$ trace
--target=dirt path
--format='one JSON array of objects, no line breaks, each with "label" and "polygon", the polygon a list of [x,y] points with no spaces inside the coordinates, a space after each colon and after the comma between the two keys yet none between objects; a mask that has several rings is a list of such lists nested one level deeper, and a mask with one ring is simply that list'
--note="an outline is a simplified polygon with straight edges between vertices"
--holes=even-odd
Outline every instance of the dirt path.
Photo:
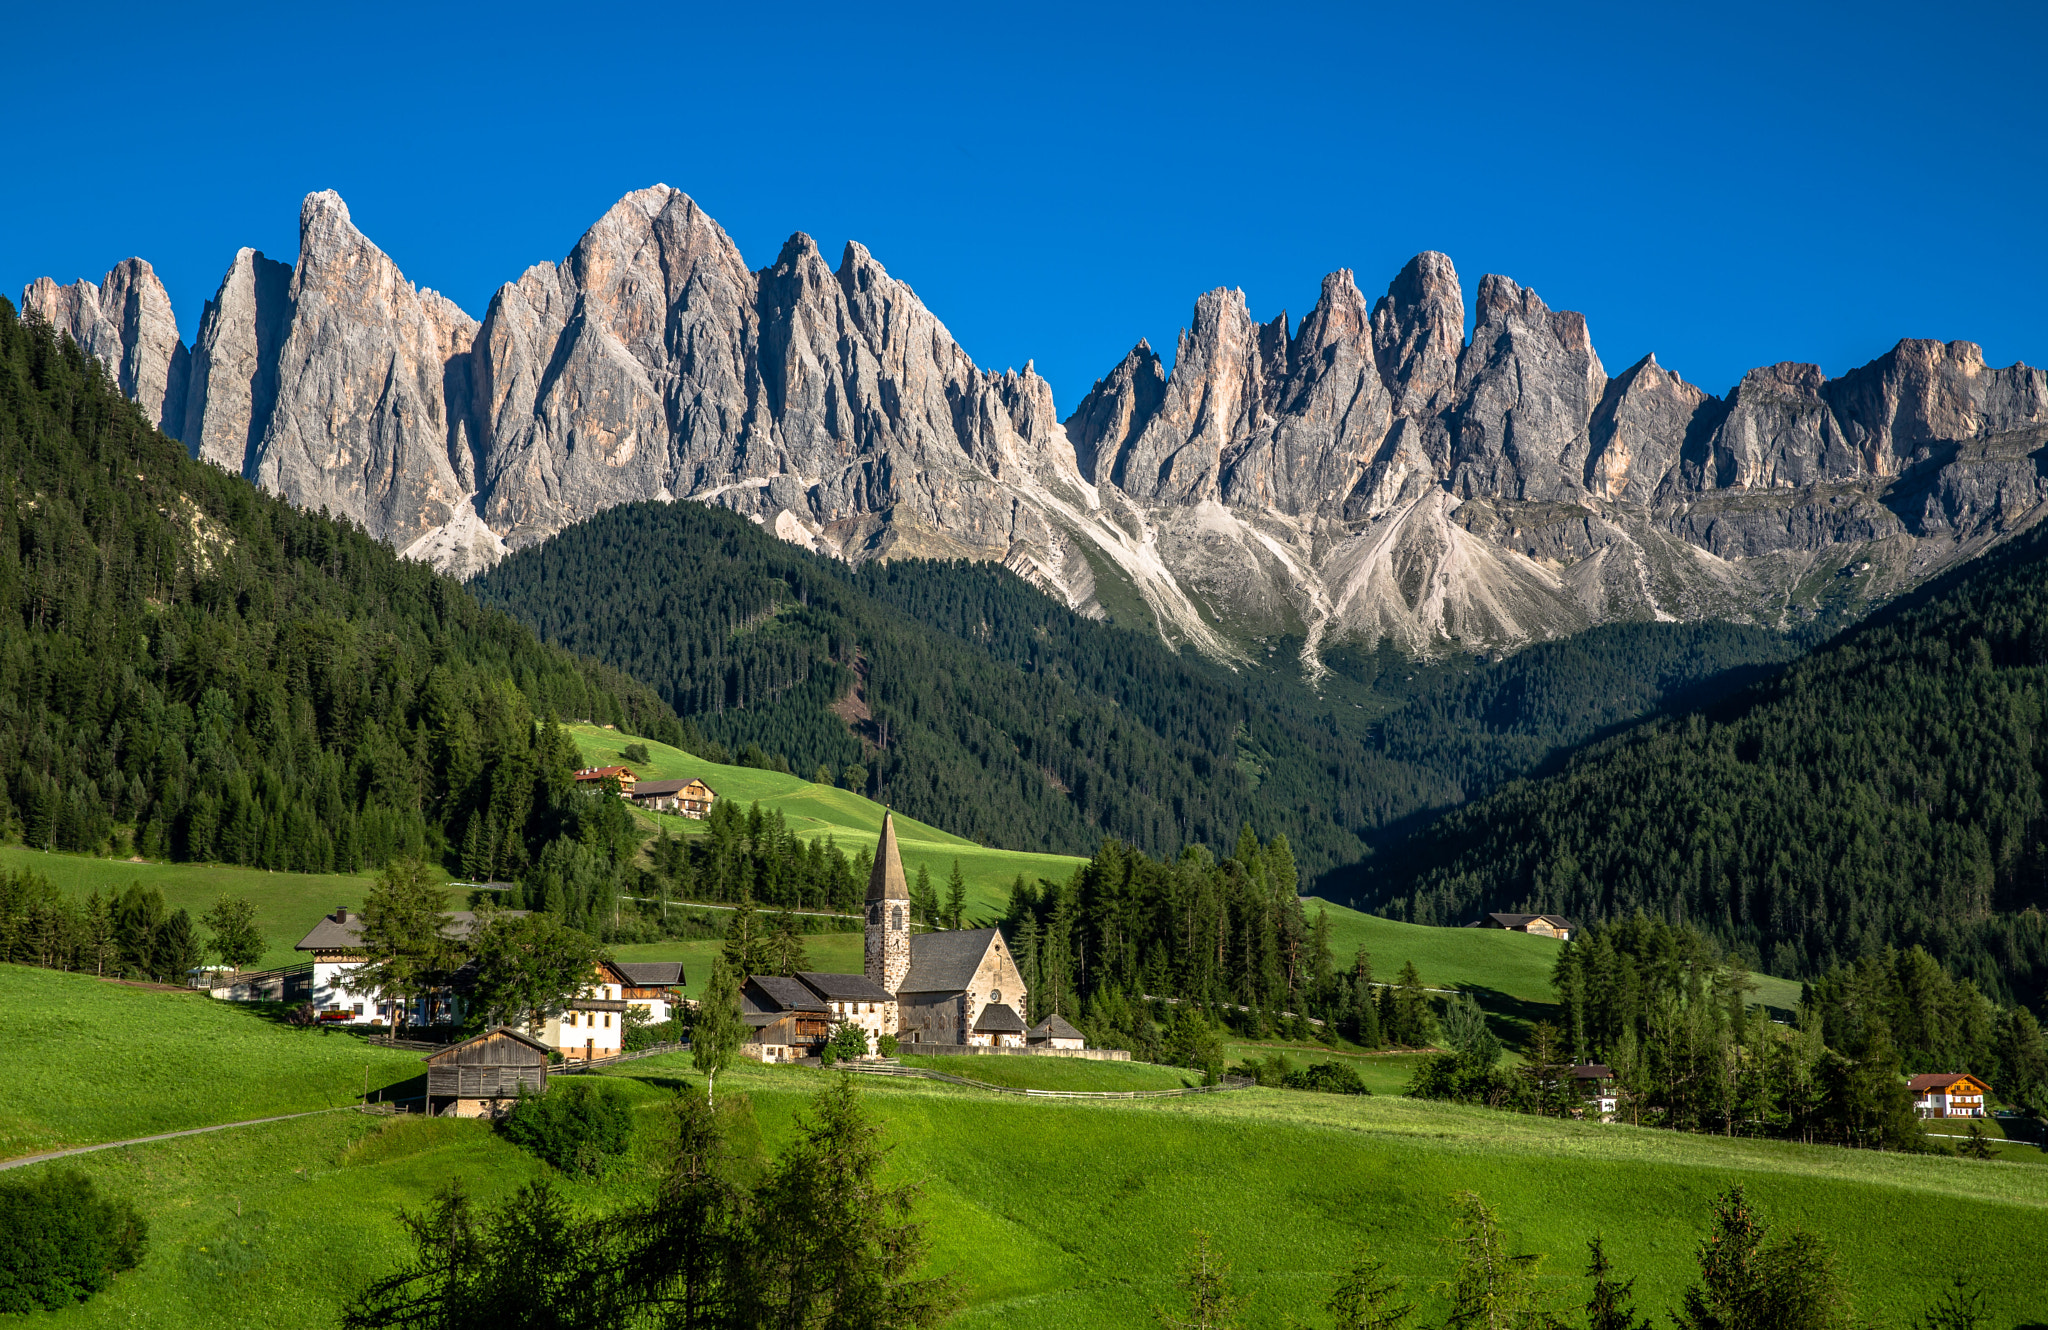
[{"label": "dirt path", "polygon": [[6,1170],[77,1154],[154,1142],[248,1126],[294,1119],[353,1109],[354,1105],[282,1115],[163,1133],[131,1139],[63,1149],[26,1156],[0,1162],[0,1171]]}]

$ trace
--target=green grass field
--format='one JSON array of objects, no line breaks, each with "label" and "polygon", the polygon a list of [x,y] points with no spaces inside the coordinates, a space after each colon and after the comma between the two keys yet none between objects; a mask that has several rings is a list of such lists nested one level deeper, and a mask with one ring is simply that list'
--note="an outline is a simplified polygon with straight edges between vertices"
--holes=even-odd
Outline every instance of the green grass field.
[{"label": "green grass field", "polygon": [[973,1056],[902,1056],[898,1059],[906,1066],[921,1067],[994,1085],[1027,1089],[1078,1091],[1127,1091],[1173,1089],[1201,1083],[1199,1073],[1145,1063],[995,1055]]},{"label": "green grass field", "polygon": [[[1425,1305],[1424,1325],[1443,1311],[1429,1285],[1444,1273],[1445,1202],[1468,1187],[1500,1206],[1520,1249],[1551,1252],[1547,1281],[1561,1300],[1578,1291],[1584,1239],[1599,1231],[1649,1310],[1662,1313],[1688,1281],[1708,1198],[1733,1181],[1744,1182],[1774,1220],[1810,1227],[1834,1245],[1865,1317],[1903,1327],[1958,1269],[1991,1293],[1999,1328],[2040,1314],[2037,1252],[2048,1239],[2048,1194],[2038,1169],[2007,1163],[1885,1155],[1537,1119],[1380,1096],[1358,1098],[1260,1090],[1150,1101],[1024,1101],[934,1082],[875,1078],[857,1083],[888,1134],[891,1175],[920,1182],[937,1265],[960,1273],[970,1297],[956,1327],[1149,1327],[1194,1228],[1209,1230],[1250,1301],[1246,1325],[1264,1328],[1310,1319],[1355,1241],[1366,1239]],[[330,1323],[345,1296],[404,1252],[392,1215],[455,1176],[481,1198],[498,1198],[542,1169],[478,1122],[415,1119],[387,1121],[344,1113],[87,1155],[64,1161],[139,1204],[151,1227],[146,1262],[89,1304],[51,1317],[52,1324],[175,1327]],[[247,1085],[320,1074],[292,1059],[324,1042],[314,1035],[285,1053],[269,1038],[225,1038],[209,1021],[247,1018],[198,999],[3,969],[0,1012],[10,1028],[63,992],[80,1020],[120,1030],[188,1028],[213,1048],[208,1077]],[[720,1093],[749,1095],[768,1146],[778,1146],[827,1072],[742,1065],[720,1080]],[[134,1059],[133,1037],[66,1038],[44,1059],[49,1085],[112,1080]],[[699,1082],[685,1055],[635,1061],[614,1070],[648,1123],[674,1087]],[[126,1121],[191,1113],[196,1075],[145,1080],[136,1098],[178,1103],[130,1109]],[[644,1187],[644,1170],[630,1165],[609,1182],[564,1184],[576,1205],[610,1208]],[[72,1111],[46,1088],[31,1106],[39,1121]],[[1026,1059],[966,1058],[985,1079],[998,1063],[1051,1074]],[[306,1099],[348,1094],[347,1066]],[[115,1125],[104,1106],[93,1123]]]},{"label": "green grass field", "polygon": [[418,1054],[372,1047],[354,1035],[290,1028],[268,1018],[265,1007],[217,1002],[199,993],[175,993],[107,982],[86,977],[0,963],[0,1040],[18,1052],[0,1092],[0,1159],[68,1146],[123,1139],[192,1127],[354,1103],[365,1087],[381,1090],[424,1074]]}]

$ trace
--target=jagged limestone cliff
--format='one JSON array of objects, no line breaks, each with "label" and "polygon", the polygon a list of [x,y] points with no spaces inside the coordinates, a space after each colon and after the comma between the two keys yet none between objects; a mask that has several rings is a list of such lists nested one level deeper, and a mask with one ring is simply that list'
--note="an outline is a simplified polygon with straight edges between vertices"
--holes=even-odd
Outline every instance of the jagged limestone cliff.
[{"label": "jagged limestone cliff", "polygon": [[1615,619],[1724,617],[1771,623],[1888,595],[2038,520],[2047,491],[2048,378],[2030,367],[1988,368],[1973,344],[1911,341],[1835,381],[1810,364],[1761,367],[1720,399],[1647,358],[1610,379],[1583,318],[1496,274],[1480,280],[1469,341],[1460,282],[1449,257],[1420,254],[1370,303],[1348,270],[1331,273],[1307,318],[1254,322],[1238,290],[1204,293],[1168,371],[1143,341],[1062,420],[1042,377],[980,369],[911,290],[855,243],[832,266],[801,233],[758,271],[688,195],[661,185],[622,198],[559,263],[540,263],[500,289],[480,322],[406,279],[329,191],[306,199],[296,266],[238,252],[188,354],[150,265],[131,258],[96,285],[35,282],[23,302],[106,362],[128,395],[202,456],[302,503],[345,513],[412,555],[464,575],[608,506],[628,501],[691,499],[732,507],[794,542],[850,560],[914,554],[1000,561],[1089,613],[1113,580],[1142,597],[1163,636],[1230,659],[1253,637],[1298,637],[1309,673],[1336,641],[1392,642],[1415,654],[1504,648]]}]

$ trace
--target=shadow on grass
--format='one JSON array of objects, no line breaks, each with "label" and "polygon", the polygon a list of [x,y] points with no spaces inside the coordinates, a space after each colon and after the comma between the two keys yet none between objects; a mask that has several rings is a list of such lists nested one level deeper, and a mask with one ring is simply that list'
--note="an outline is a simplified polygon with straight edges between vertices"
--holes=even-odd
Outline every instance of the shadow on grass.
[{"label": "shadow on grass", "polygon": [[1529,1045],[1534,1025],[1542,1020],[1558,1025],[1562,1014],[1561,1008],[1555,1003],[1537,1002],[1513,996],[1496,989],[1465,984],[1464,989],[1471,994],[1487,1015],[1489,1028],[1504,1046],[1524,1052]]}]

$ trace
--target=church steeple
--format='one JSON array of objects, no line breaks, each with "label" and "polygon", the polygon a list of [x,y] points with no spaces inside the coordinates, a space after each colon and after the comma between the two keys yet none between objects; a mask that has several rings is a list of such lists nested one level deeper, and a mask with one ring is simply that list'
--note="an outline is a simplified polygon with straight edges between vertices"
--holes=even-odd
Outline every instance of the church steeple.
[{"label": "church steeple", "polygon": [[897,992],[909,972],[911,945],[909,895],[891,812],[885,812],[866,898],[865,976],[892,995]]}]

